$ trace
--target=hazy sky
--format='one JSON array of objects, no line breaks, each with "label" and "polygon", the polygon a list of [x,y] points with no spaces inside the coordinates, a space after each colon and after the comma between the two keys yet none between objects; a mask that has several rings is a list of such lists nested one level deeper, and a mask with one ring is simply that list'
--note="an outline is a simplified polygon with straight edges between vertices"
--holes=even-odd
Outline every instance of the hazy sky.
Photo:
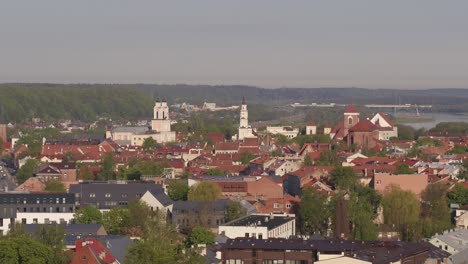
[{"label": "hazy sky", "polygon": [[267,87],[343,87],[392,88],[468,88],[468,1],[412,0],[379,1],[375,0],[269,1],[239,0],[140,1],[98,0],[52,1],[48,0],[8,1],[0,0],[0,82],[135,83],[246,84]]}]

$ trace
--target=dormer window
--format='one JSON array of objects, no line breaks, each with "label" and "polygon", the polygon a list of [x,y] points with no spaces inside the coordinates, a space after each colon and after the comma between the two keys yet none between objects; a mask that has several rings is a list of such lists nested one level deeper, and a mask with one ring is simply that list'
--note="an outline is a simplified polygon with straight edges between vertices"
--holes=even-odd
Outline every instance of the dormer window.
[{"label": "dormer window", "polygon": [[110,193],[106,193],[105,196],[106,198],[110,198],[111,196],[111,194]]}]

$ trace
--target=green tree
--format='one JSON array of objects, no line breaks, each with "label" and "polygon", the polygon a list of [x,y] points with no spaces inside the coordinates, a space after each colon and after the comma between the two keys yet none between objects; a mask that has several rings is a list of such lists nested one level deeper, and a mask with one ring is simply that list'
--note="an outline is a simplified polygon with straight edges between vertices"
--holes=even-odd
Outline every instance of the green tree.
[{"label": "green tree", "polygon": [[169,167],[169,165],[167,161],[136,161],[129,164],[129,168],[124,172],[126,174],[126,178],[129,179],[136,179],[144,175],[155,175],[159,176],[163,174],[164,170],[164,169]]},{"label": "green tree", "polygon": [[72,258],[71,254],[65,251],[65,242],[64,244],[65,232],[63,225],[39,225],[34,237],[39,242],[51,249],[53,256],[53,263],[62,264],[66,264],[70,262]]},{"label": "green tree", "polygon": [[313,188],[309,187],[302,191],[301,201],[299,207],[300,220],[301,224],[301,229],[304,234],[313,235],[311,234],[319,233],[323,234],[327,229],[327,224],[330,214],[328,208],[327,196],[323,195]]},{"label": "green tree", "polygon": [[102,224],[102,214],[97,208],[90,206],[86,206],[86,207],[76,210],[74,216],[75,221],[79,224],[89,224],[93,223]]},{"label": "green tree", "polygon": [[240,160],[239,160],[242,164],[246,165],[244,164],[249,164],[251,160],[255,158],[255,156],[249,151],[245,151],[247,152],[242,152],[240,155]]},{"label": "green tree", "polygon": [[205,174],[205,175],[210,176],[223,176],[227,173],[226,172],[221,170],[222,169],[216,168],[212,168],[208,169],[206,173]]},{"label": "green tree", "polygon": [[16,237],[14,238],[10,238],[0,239],[0,263],[8,264],[23,263],[27,264],[28,263],[32,264],[41,263],[54,263],[54,256],[52,250],[46,246],[38,242],[31,238],[25,237]]},{"label": "green tree", "polygon": [[186,241],[189,246],[194,245],[204,244],[209,245],[214,244],[215,240],[215,234],[207,228],[205,227],[199,226],[195,226],[191,231],[186,240]]},{"label": "green tree", "polygon": [[201,201],[208,202],[217,200],[221,198],[222,197],[222,193],[220,188],[216,183],[208,182],[200,182],[190,187],[188,194],[188,200],[191,201]]},{"label": "green tree", "polygon": [[142,147],[144,151],[148,153],[152,153],[154,152],[154,148],[158,147],[158,143],[151,137],[147,137],[143,142]]},{"label": "green tree", "polygon": [[312,158],[311,158],[309,154],[306,154],[304,158],[304,162],[303,165],[306,166],[312,166],[313,164]]},{"label": "green tree", "polygon": [[116,179],[115,166],[115,160],[112,153],[108,153],[104,155],[101,167],[101,170],[98,175],[98,179],[103,180],[109,180]]},{"label": "green tree", "polygon": [[152,210],[150,208],[145,202],[137,200],[138,201],[133,201],[129,203],[128,208],[128,213],[129,217],[128,222],[130,236],[131,235],[141,236],[146,230],[145,229],[147,225],[150,221],[156,217],[160,217],[158,216],[163,214]]},{"label": "green tree", "polygon": [[174,201],[186,201],[189,189],[189,185],[185,183],[175,179],[170,181],[167,188],[168,194],[169,197]]},{"label": "green tree", "polygon": [[421,210],[419,201],[417,197],[413,192],[400,189],[398,186],[391,186],[384,195],[382,204],[383,208],[384,222],[391,227],[394,227],[394,231],[399,232],[401,239],[410,241],[419,239],[419,230],[415,228],[419,224]]},{"label": "green tree", "polygon": [[246,209],[241,206],[240,202],[236,201],[229,201],[227,208],[226,214],[226,218],[225,216],[227,222],[237,219],[246,215]]},{"label": "green tree", "polygon": [[21,184],[31,177],[33,177],[35,170],[37,166],[40,162],[38,160],[34,159],[30,159],[26,161],[26,162],[17,172],[16,176],[18,184]]},{"label": "green tree", "polygon": [[324,151],[326,152],[321,152],[318,160],[316,160],[317,165],[322,166],[339,166],[341,163],[339,158],[336,153],[336,151]]},{"label": "green tree", "polygon": [[90,167],[88,165],[80,164],[79,166],[79,170],[78,174],[81,180],[87,181],[94,180],[95,178],[95,177],[91,171]]},{"label": "green tree", "polygon": [[111,234],[119,234],[123,235],[127,233],[127,232],[130,228],[130,218],[129,211],[127,208],[115,207],[109,210],[109,211],[104,213],[102,218],[103,218],[102,222],[107,232]]},{"label": "green tree", "polygon": [[430,237],[437,233],[441,233],[445,230],[450,229],[451,225],[451,219],[450,210],[447,199],[448,185],[445,183],[436,183],[428,185],[421,195],[422,203],[422,216],[425,222],[423,233],[424,237]]},{"label": "green tree", "polygon": [[186,254],[190,251],[182,251],[181,245],[176,242],[181,240],[174,226],[165,221],[165,216],[160,213],[153,212],[153,213],[147,215],[142,223],[142,239],[135,242],[129,247],[125,259],[125,263],[136,264],[141,264],[190,263],[186,261],[191,257]]},{"label": "green tree", "polygon": [[462,184],[458,183],[456,183],[454,187],[452,189],[447,195],[449,202],[453,203],[457,203],[460,205],[468,204],[468,188],[464,187]]},{"label": "green tree", "polygon": [[352,227],[350,235],[353,239],[360,240],[373,240],[377,239],[377,225],[373,223],[377,215],[378,208],[380,207],[381,197],[375,190],[367,186],[363,186],[359,184],[356,184],[349,195],[349,198],[347,202],[348,216]]},{"label": "green tree", "polygon": [[66,151],[64,158],[63,156],[62,162],[72,162],[76,161],[76,157],[75,156],[72,152],[68,151],[67,153]]},{"label": "green tree", "polygon": [[356,175],[352,167],[344,167],[338,166],[333,169],[330,173],[330,179],[334,186],[339,189],[343,190],[347,190],[349,191],[354,188],[357,183],[358,180]]},{"label": "green tree", "polygon": [[45,191],[52,192],[66,192],[64,184],[61,181],[57,180],[51,180],[46,184]]},{"label": "green tree", "polygon": [[395,174],[414,174],[414,170],[410,168],[408,164],[402,163],[401,163],[396,166]]}]

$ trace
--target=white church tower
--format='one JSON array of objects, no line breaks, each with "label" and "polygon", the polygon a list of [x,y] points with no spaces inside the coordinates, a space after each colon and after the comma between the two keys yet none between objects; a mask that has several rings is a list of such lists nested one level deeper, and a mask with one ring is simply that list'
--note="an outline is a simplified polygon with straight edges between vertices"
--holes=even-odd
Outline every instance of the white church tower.
[{"label": "white church tower", "polygon": [[170,132],[171,130],[171,121],[169,117],[169,108],[165,99],[161,101],[157,100],[154,107],[154,116],[151,124],[152,126],[152,130],[158,132]]},{"label": "white church tower", "polygon": [[245,97],[243,97],[240,113],[240,118],[239,129],[237,137],[238,140],[243,140],[244,138],[255,137],[252,132],[252,128],[251,127],[248,123],[248,114],[247,105],[245,99]]}]

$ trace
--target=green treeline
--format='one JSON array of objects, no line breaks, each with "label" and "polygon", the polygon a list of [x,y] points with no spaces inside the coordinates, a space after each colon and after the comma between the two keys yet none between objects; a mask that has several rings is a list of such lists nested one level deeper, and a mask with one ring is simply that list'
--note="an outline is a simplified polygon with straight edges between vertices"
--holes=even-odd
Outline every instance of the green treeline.
[{"label": "green treeline", "polygon": [[68,119],[87,121],[94,121],[98,117],[110,117],[116,119],[122,118],[127,119],[145,117],[151,116],[151,112],[153,100],[145,94],[133,88],[117,87],[101,85],[51,85],[3,84],[0,88],[0,122],[18,122],[29,121],[34,117],[39,117],[47,120]]}]

